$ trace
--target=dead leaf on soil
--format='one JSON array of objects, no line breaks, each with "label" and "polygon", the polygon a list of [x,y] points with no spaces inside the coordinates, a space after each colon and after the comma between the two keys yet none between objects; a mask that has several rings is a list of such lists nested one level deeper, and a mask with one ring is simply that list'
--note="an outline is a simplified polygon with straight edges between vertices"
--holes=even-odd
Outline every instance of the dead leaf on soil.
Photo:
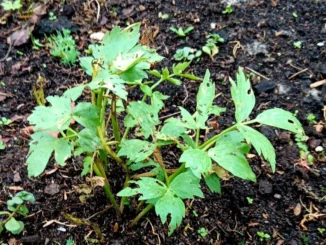
[{"label": "dead leaf on soil", "polygon": [[33,3],[31,7],[33,11],[33,13],[30,19],[29,20],[31,24],[35,24],[40,20],[41,16],[45,15],[47,12],[47,5],[45,5],[38,3]]},{"label": "dead leaf on soil", "polygon": [[7,43],[15,47],[15,46],[19,46],[26,43],[29,40],[32,29],[28,28],[26,29],[24,29],[16,31],[10,35],[7,39]]},{"label": "dead leaf on soil", "polygon": [[92,192],[92,187],[89,185],[85,184],[81,184],[77,186],[73,186],[73,187],[76,191],[76,192],[80,194],[82,193],[88,195]]},{"label": "dead leaf on soil", "polygon": [[90,184],[94,187],[98,187],[97,186],[103,187],[105,183],[105,179],[103,177],[95,176],[91,178],[90,177],[86,177],[86,182],[92,183]]},{"label": "dead leaf on soil", "polygon": [[301,198],[300,196],[300,200],[301,204],[305,209],[308,213],[309,214],[304,215],[303,219],[301,220],[300,225],[303,229],[303,230],[307,230],[309,229],[305,226],[305,222],[312,221],[319,219],[321,217],[325,216],[326,214],[319,213],[319,209],[312,204],[312,202],[310,202],[309,207],[308,209],[302,202]]},{"label": "dead leaf on soil", "polygon": [[218,176],[220,178],[224,180],[228,180],[232,178],[232,177],[229,173],[229,172],[215,164],[213,164],[212,167],[212,172],[215,172]]},{"label": "dead leaf on soil", "polygon": [[271,0],[271,5],[272,7],[276,7],[278,5],[279,1],[280,0]]}]

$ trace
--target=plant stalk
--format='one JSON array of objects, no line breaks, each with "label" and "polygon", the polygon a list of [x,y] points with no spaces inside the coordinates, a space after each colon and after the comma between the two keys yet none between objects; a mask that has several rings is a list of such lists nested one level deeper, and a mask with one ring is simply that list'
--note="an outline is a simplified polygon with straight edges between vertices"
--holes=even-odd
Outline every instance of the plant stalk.
[{"label": "plant stalk", "polygon": [[137,224],[138,221],[151,210],[154,206],[153,204],[150,204],[146,206],[135,218],[136,219],[133,219],[130,225],[130,227],[135,226],[133,225]]},{"label": "plant stalk", "polygon": [[114,95],[112,96],[111,111],[111,119],[112,127],[114,135],[116,141],[121,142],[121,139],[119,126],[117,118],[116,107],[116,101],[117,103],[116,96]]}]

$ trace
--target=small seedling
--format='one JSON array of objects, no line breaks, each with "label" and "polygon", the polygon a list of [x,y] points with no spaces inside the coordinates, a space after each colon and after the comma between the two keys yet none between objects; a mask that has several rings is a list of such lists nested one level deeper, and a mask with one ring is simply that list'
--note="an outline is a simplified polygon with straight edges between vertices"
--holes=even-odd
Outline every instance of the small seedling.
[{"label": "small seedling", "polygon": [[49,20],[53,21],[57,19],[56,15],[52,12],[49,12]]},{"label": "small seedling", "polygon": [[160,17],[161,19],[165,20],[169,19],[169,14],[165,13],[166,14],[161,14]]},{"label": "small seedling", "polygon": [[0,138],[0,150],[4,150],[6,148],[4,143]]},{"label": "small seedling", "polygon": [[231,14],[233,11],[231,4],[227,5],[227,6],[222,12],[222,14]]},{"label": "small seedling", "polygon": [[320,233],[322,235],[326,232],[326,228],[317,228],[317,229]]},{"label": "small seedling", "polygon": [[174,27],[170,27],[170,30],[177,34],[180,37],[184,37],[195,28],[192,26],[190,26],[186,29],[184,31],[182,27],[180,27],[177,29]]},{"label": "small seedling", "polygon": [[304,135],[296,134],[295,138],[296,144],[299,149],[300,157],[301,161],[305,162],[309,164],[313,164],[314,160],[314,159],[313,155],[309,152],[308,147],[306,143],[309,138],[308,137]]},{"label": "small seedling", "polygon": [[260,238],[260,240],[261,242],[265,240],[265,239],[269,239],[272,237],[267,233],[266,233],[258,231],[257,234]]},{"label": "small seedling", "polygon": [[35,38],[31,33],[30,37],[33,45],[32,48],[32,49],[37,50],[38,50],[43,47],[45,46],[38,40],[40,39],[35,39]]},{"label": "small seedling", "polygon": [[202,51],[193,49],[189,47],[185,47],[181,49],[179,49],[177,50],[174,56],[174,59],[178,61],[187,61],[185,60],[191,61],[196,58],[198,58],[199,59],[202,54]]},{"label": "small seedling", "polygon": [[292,16],[297,19],[298,17],[297,13],[295,11],[294,13],[293,11]]},{"label": "small seedling", "polygon": [[202,47],[202,51],[210,56],[210,57],[213,61],[214,56],[219,53],[219,49],[214,42],[208,41],[205,46]]},{"label": "small seedling", "polygon": [[254,199],[249,197],[246,197],[248,202],[248,204],[253,204]]},{"label": "small seedling", "polygon": [[309,115],[308,113],[307,120],[308,120],[310,125],[318,124],[316,123],[318,122],[314,119],[316,119],[315,115],[314,115],[310,113]]},{"label": "small seedling", "polygon": [[58,31],[56,36],[52,35],[48,40],[51,47],[52,47],[50,52],[53,56],[61,58],[61,63],[65,65],[67,65],[71,64],[71,65],[75,64],[77,60],[77,56],[80,54],[78,50],[77,51],[75,45],[75,41],[73,38],[70,34],[70,31],[66,29],[63,29],[62,33]]},{"label": "small seedling", "polygon": [[193,215],[196,217],[198,217],[198,213],[194,210],[193,211]]},{"label": "small seedling", "polygon": [[302,47],[302,41],[296,41],[298,42],[294,42],[293,45],[295,49],[301,49]]},{"label": "small seedling", "polygon": [[1,117],[0,120],[0,126],[5,126],[9,125],[12,121],[11,119],[7,119],[6,117]]},{"label": "small seedling", "polygon": [[3,0],[3,3],[2,1],[1,5],[5,11],[11,11],[18,10],[22,8],[21,0]]},{"label": "small seedling", "polygon": [[211,33],[213,34],[210,34],[207,36],[208,40],[211,39],[211,42],[218,43],[224,43],[225,41],[225,39],[220,36],[220,35],[216,33]]},{"label": "small seedling", "polygon": [[207,228],[202,227],[198,229],[198,234],[199,232],[200,236],[205,237],[208,233],[206,229]]},{"label": "small seedling", "polygon": [[75,242],[71,236],[70,238],[66,240],[66,244],[64,245],[76,245]]},{"label": "small seedling", "polygon": [[16,51],[18,55],[23,56],[25,54],[21,51],[18,50]]},{"label": "small seedling", "polygon": [[22,232],[24,228],[24,224],[22,221],[18,221],[14,218],[19,215],[26,216],[29,212],[29,210],[25,204],[26,204],[26,202],[34,203],[35,199],[33,194],[25,191],[21,191],[16,194],[12,199],[7,201],[7,209],[10,211],[0,211],[0,216],[7,216],[7,218],[3,219],[0,220],[0,233],[5,229],[13,234],[18,234]]}]

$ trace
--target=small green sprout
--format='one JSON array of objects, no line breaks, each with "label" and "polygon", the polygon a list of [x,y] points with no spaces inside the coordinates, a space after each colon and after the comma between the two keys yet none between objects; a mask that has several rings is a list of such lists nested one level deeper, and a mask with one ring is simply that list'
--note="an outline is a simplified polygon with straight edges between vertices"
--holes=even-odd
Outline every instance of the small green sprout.
[{"label": "small green sprout", "polygon": [[253,204],[254,199],[249,197],[246,197],[248,202],[248,204]]},{"label": "small green sprout", "polygon": [[302,41],[296,41],[298,42],[294,42],[293,45],[295,49],[301,49],[302,47]]},{"label": "small green sprout", "polygon": [[66,240],[66,245],[75,245],[76,244],[72,237],[70,237],[70,238]]},{"label": "small green sprout", "polygon": [[210,57],[213,61],[214,56],[219,53],[219,49],[214,42],[209,41],[205,44],[206,45],[202,47],[202,51],[210,56]]},{"label": "small green sprout", "polygon": [[195,28],[192,26],[190,26],[186,29],[184,31],[182,27],[180,27],[177,29],[174,27],[170,27],[170,30],[174,32],[180,37],[184,37]]},{"label": "small green sprout", "polygon": [[165,14],[160,15],[160,18],[164,20],[170,19],[169,18],[169,14],[165,13]]},{"label": "small green sprout", "polygon": [[32,47],[33,50],[38,50],[43,47],[45,46],[40,42],[40,41],[39,39],[35,39],[35,38],[32,34],[30,35],[33,46]]},{"label": "small green sprout", "polygon": [[196,50],[189,47],[185,47],[181,49],[179,49],[177,50],[174,56],[174,59],[178,61],[184,61],[186,60],[191,61],[196,58],[199,58],[201,56],[202,52],[201,50]]},{"label": "small green sprout", "polygon": [[314,119],[316,119],[315,115],[314,115],[310,113],[309,115],[308,113],[307,120],[308,120],[310,125],[317,124],[317,121]]},{"label": "small green sprout", "polygon": [[263,233],[265,232],[258,231],[257,234],[260,238],[261,243],[263,241],[265,240],[263,239],[269,239],[272,237],[267,233]]},{"label": "small green sprout", "polygon": [[198,233],[203,237],[205,237],[208,233],[206,229],[207,228],[202,227],[198,229]]},{"label": "small green sprout", "polygon": [[326,232],[326,228],[317,228],[317,229],[320,233],[322,235]]},{"label": "small green sprout", "polygon": [[294,13],[293,11],[292,16],[297,19],[298,17],[297,13],[295,11]]},{"label": "small green sprout", "polygon": [[295,137],[296,144],[299,149],[300,157],[303,160],[309,163],[309,164],[313,164],[314,160],[314,159],[313,155],[309,152],[308,147],[306,143],[309,138],[308,137],[304,135],[296,134]]},{"label": "small green sprout", "polygon": [[25,54],[21,51],[18,50],[16,51],[18,55],[23,56]]},{"label": "small green sprout", "polygon": [[193,211],[193,215],[196,217],[198,217],[198,213],[194,210]]},{"label": "small green sprout", "polygon": [[18,10],[22,7],[21,0],[3,0],[3,3],[2,1],[1,5],[5,11]]},{"label": "small green sprout", "polygon": [[4,143],[0,138],[0,150],[4,150],[6,148]]},{"label": "small green sprout", "polygon": [[231,4],[227,5],[227,6],[222,12],[222,14],[231,14],[233,11]]},{"label": "small green sprout", "polygon": [[5,126],[9,125],[12,121],[13,120],[8,119],[5,117],[1,117],[0,120],[0,126]]},{"label": "small green sprout", "polygon": [[225,41],[225,39],[220,36],[220,35],[216,33],[211,33],[213,34],[209,34],[207,37],[209,41],[210,38],[212,42],[217,43],[224,43]]},{"label": "small green sprout", "polygon": [[32,193],[24,191],[21,191],[16,194],[12,199],[7,201],[7,209],[10,211],[0,211],[0,216],[7,216],[7,218],[1,219],[0,220],[0,233],[5,229],[13,234],[18,234],[22,232],[24,228],[24,224],[22,221],[18,221],[14,218],[18,215],[26,216],[29,212],[29,210],[25,204],[27,202],[34,203],[35,201],[34,195]]},{"label": "small green sprout", "polygon": [[77,56],[81,53],[76,49],[75,45],[75,41],[71,35],[70,36],[70,31],[66,29],[63,29],[62,34],[61,32],[57,32],[57,36],[52,35],[48,40],[52,48],[50,52],[53,56],[61,58],[61,63],[65,65],[67,65],[71,64],[71,65],[75,64],[77,60]]},{"label": "small green sprout", "polygon": [[57,19],[56,15],[52,12],[49,12],[49,20],[53,21]]},{"label": "small green sprout", "polygon": [[0,85],[3,87],[7,86],[6,85],[4,81],[0,81]]}]

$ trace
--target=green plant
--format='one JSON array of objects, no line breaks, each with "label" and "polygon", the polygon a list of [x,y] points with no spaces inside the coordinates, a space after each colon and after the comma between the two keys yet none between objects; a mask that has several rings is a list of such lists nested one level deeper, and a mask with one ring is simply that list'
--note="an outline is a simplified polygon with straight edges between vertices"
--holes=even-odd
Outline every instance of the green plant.
[{"label": "green plant", "polygon": [[224,10],[223,9],[222,14],[231,14],[233,11],[231,4],[228,4]]},{"label": "green plant", "polygon": [[210,56],[210,57],[213,61],[214,56],[219,53],[219,49],[218,46],[216,46],[215,42],[210,39],[208,39],[205,45],[205,46],[202,47],[202,51]]},{"label": "green plant", "polygon": [[180,27],[177,29],[174,27],[170,27],[170,30],[177,34],[180,37],[184,37],[195,28],[192,26],[190,26],[184,30],[182,29],[184,28]]},{"label": "green plant", "polygon": [[[215,92],[215,85],[210,79],[210,73],[208,69],[198,91],[196,111],[191,113],[180,106],[181,118],[170,118],[160,122],[159,112],[164,108],[164,102],[168,97],[156,90],[164,82],[181,85],[181,77],[199,81],[199,78],[186,72],[191,62],[185,62],[173,65],[171,70],[164,68],[160,71],[151,69],[151,65],[164,59],[153,50],[138,44],[140,24],[134,24],[121,31],[119,27],[115,27],[111,32],[106,34],[101,44],[90,45],[91,56],[80,58],[81,65],[88,75],[92,75],[92,82],[66,90],[62,96],[47,96],[48,106],[37,106],[28,120],[34,127],[27,164],[29,177],[38,176],[43,172],[53,154],[56,162],[63,166],[68,158],[79,155],[84,157],[82,176],[94,173],[104,179],[104,190],[118,214],[122,214],[127,198],[131,207],[138,206],[137,215],[131,222],[131,226],[135,224],[154,207],[163,224],[169,219],[169,236],[179,226],[186,213],[184,199],[204,198],[199,182],[202,178],[211,191],[220,193],[219,168],[223,168],[236,176],[247,180],[256,181],[256,177],[245,157],[250,149],[250,143],[270,164],[274,173],[276,164],[274,148],[265,136],[248,126],[255,123],[278,127],[292,132],[304,134],[300,122],[289,112],[276,108],[264,111],[254,119],[247,120],[255,105],[255,96],[242,70],[239,69],[236,82],[231,79],[231,95],[234,102],[236,123],[218,134],[205,141],[201,141],[201,132],[208,129],[206,122],[210,116],[218,116],[226,110],[214,104]],[[118,165],[125,171],[125,182],[123,188],[117,195],[120,199],[120,205],[111,189],[107,174],[111,175],[113,163]],[[180,152],[180,158],[174,161],[179,164],[170,170],[163,157],[166,147],[171,147]],[[128,91],[138,86],[143,94],[142,100],[134,101],[128,100]],[[86,88],[91,93],[91,102],[76,102]],[[155,77],[157,81],[148,80],[148,74]],[[139,204],[133,205],[137,200],[134,196],[138,196]],[[123,118],[124,126],[118,124]],[[194,139],[189,135],[195,135]]]},{"label": "green plant", "polygon": [[38,50],[42,47],[44,47],[44,45],[38,40],[40,39],[35,39],[35,38],[31,33],[30,36],[32,43],[33,44],[32,49],[37,50]]},{"label": "green plant", "polygon": [[5,11],[18,10],[22,8],[21,0],[3,0],[3,3],[2,1],[1,5]]},{"label": "green plant", "polygon": [[207,228],[201,227],[198,229],[198,234],[201,234],[199,235],[203,237],[207,236],[208,233],[206,229]]},{"label": "green plant", "polygon": [[7,119],[6,117],[1,117],[0,120],[0,126],[5,126],[9,125],[12,121],[11,119]]},{"label": "green plant", "polygon": [[75,243],[72,237],[70,237],[70,238],[66,240],[66,245],[75,245]]},{"label": "green plant", "polygon": [[0,150],[4,150],[6,148],[4,143],[0,138]]},{"label": "green plant", "polygon": [[49,20],[51,20],[52,21],[57,19],[56,15],[52,12],[49,12]]},{"label": "green plant", "polygon": [[70,34],[70,31],[66,29],[63,29],[62,33],[58,31],[56,36],[52,35],[48,40],[51,47],[51,51],[50,52],[53,56],[61,58],[61,63],[65,65],[67,65],[71,64],[71,65],[75,64],[77,60],[77,56],[80,54],[78,50],[77,51],[75,45],[75,41],[73,38]]},{"label": "green plant", "polygon": [[265,232],[258,231],[257,234],[260,238],[260,241],[264,241],[265,239],[269,239],[272,237],[267,233],[263,233]]},{"label": "green plant", "polygon": [[322,235],[326,232],[326,228],[320,228],[318,227],[317,229],[320,233]]},{"label": "green plant", "polygon": [[225,41],[225,39],[220,36],[220,35],[216,33],[212,33],[212,34],[207,35],[207,39],[211,41],[209,42],[220,43],[224,43]]},{"label": "green plant", "polygon": [[309,115],[308,113],[307,119],[309,122],[309,124],[314,125],[312,124],[317,124],[316,118],[315,115],[314,115],[310,113]]},{"label": "green plant", "polygon": [[292,15],[296,20],[298,17],[297,13],[295,12],[293,12]]},{"label": "green plant", "polygon": [[[296,144],[299,149],[300,157],[301,161],[304,163],[313,164],[314,160],[314,156],[309,152],[308,147],[306,143],[309,138],[307,136],[300,134],[296,134],[295,137]],[[303,164],[305,165],[307,164]]]},{"label": "green plant", "polygon": [[10,211],[0,211],[0,216],[8,216],[4,220],[0,220],[0,233],[5,229],[13,234],[17,234],[21,233],[24,228],[24,224],[22,221],[18,221],[14,218],[18,215],[26,216],[29,212],[29,210],[25,204],[27,202],[34,203],[35,199],[33,194],[25,191],[21,191],[16,194],[12,199],[7,201],[7,209]]},{"label": "green plant", "polygon": [[202,53],[200,50],[191,49],[190,47],[185,47],[181,49],[179,49],[177,50],[174,56],[174,59],[178,61],[184,61],[186,60],[191,61],[196,58],[199,59]]},{"label": "green plant", "polygon": [[248,204],[253,204],[254,200],[253,198],[247,197],[246,198],[248,202]]},{"label": "green plant", "polygon": [[302,47],[302,41],[296,41],[298,42],[294,42],[293,45],[295,49],[301,49]]}]

